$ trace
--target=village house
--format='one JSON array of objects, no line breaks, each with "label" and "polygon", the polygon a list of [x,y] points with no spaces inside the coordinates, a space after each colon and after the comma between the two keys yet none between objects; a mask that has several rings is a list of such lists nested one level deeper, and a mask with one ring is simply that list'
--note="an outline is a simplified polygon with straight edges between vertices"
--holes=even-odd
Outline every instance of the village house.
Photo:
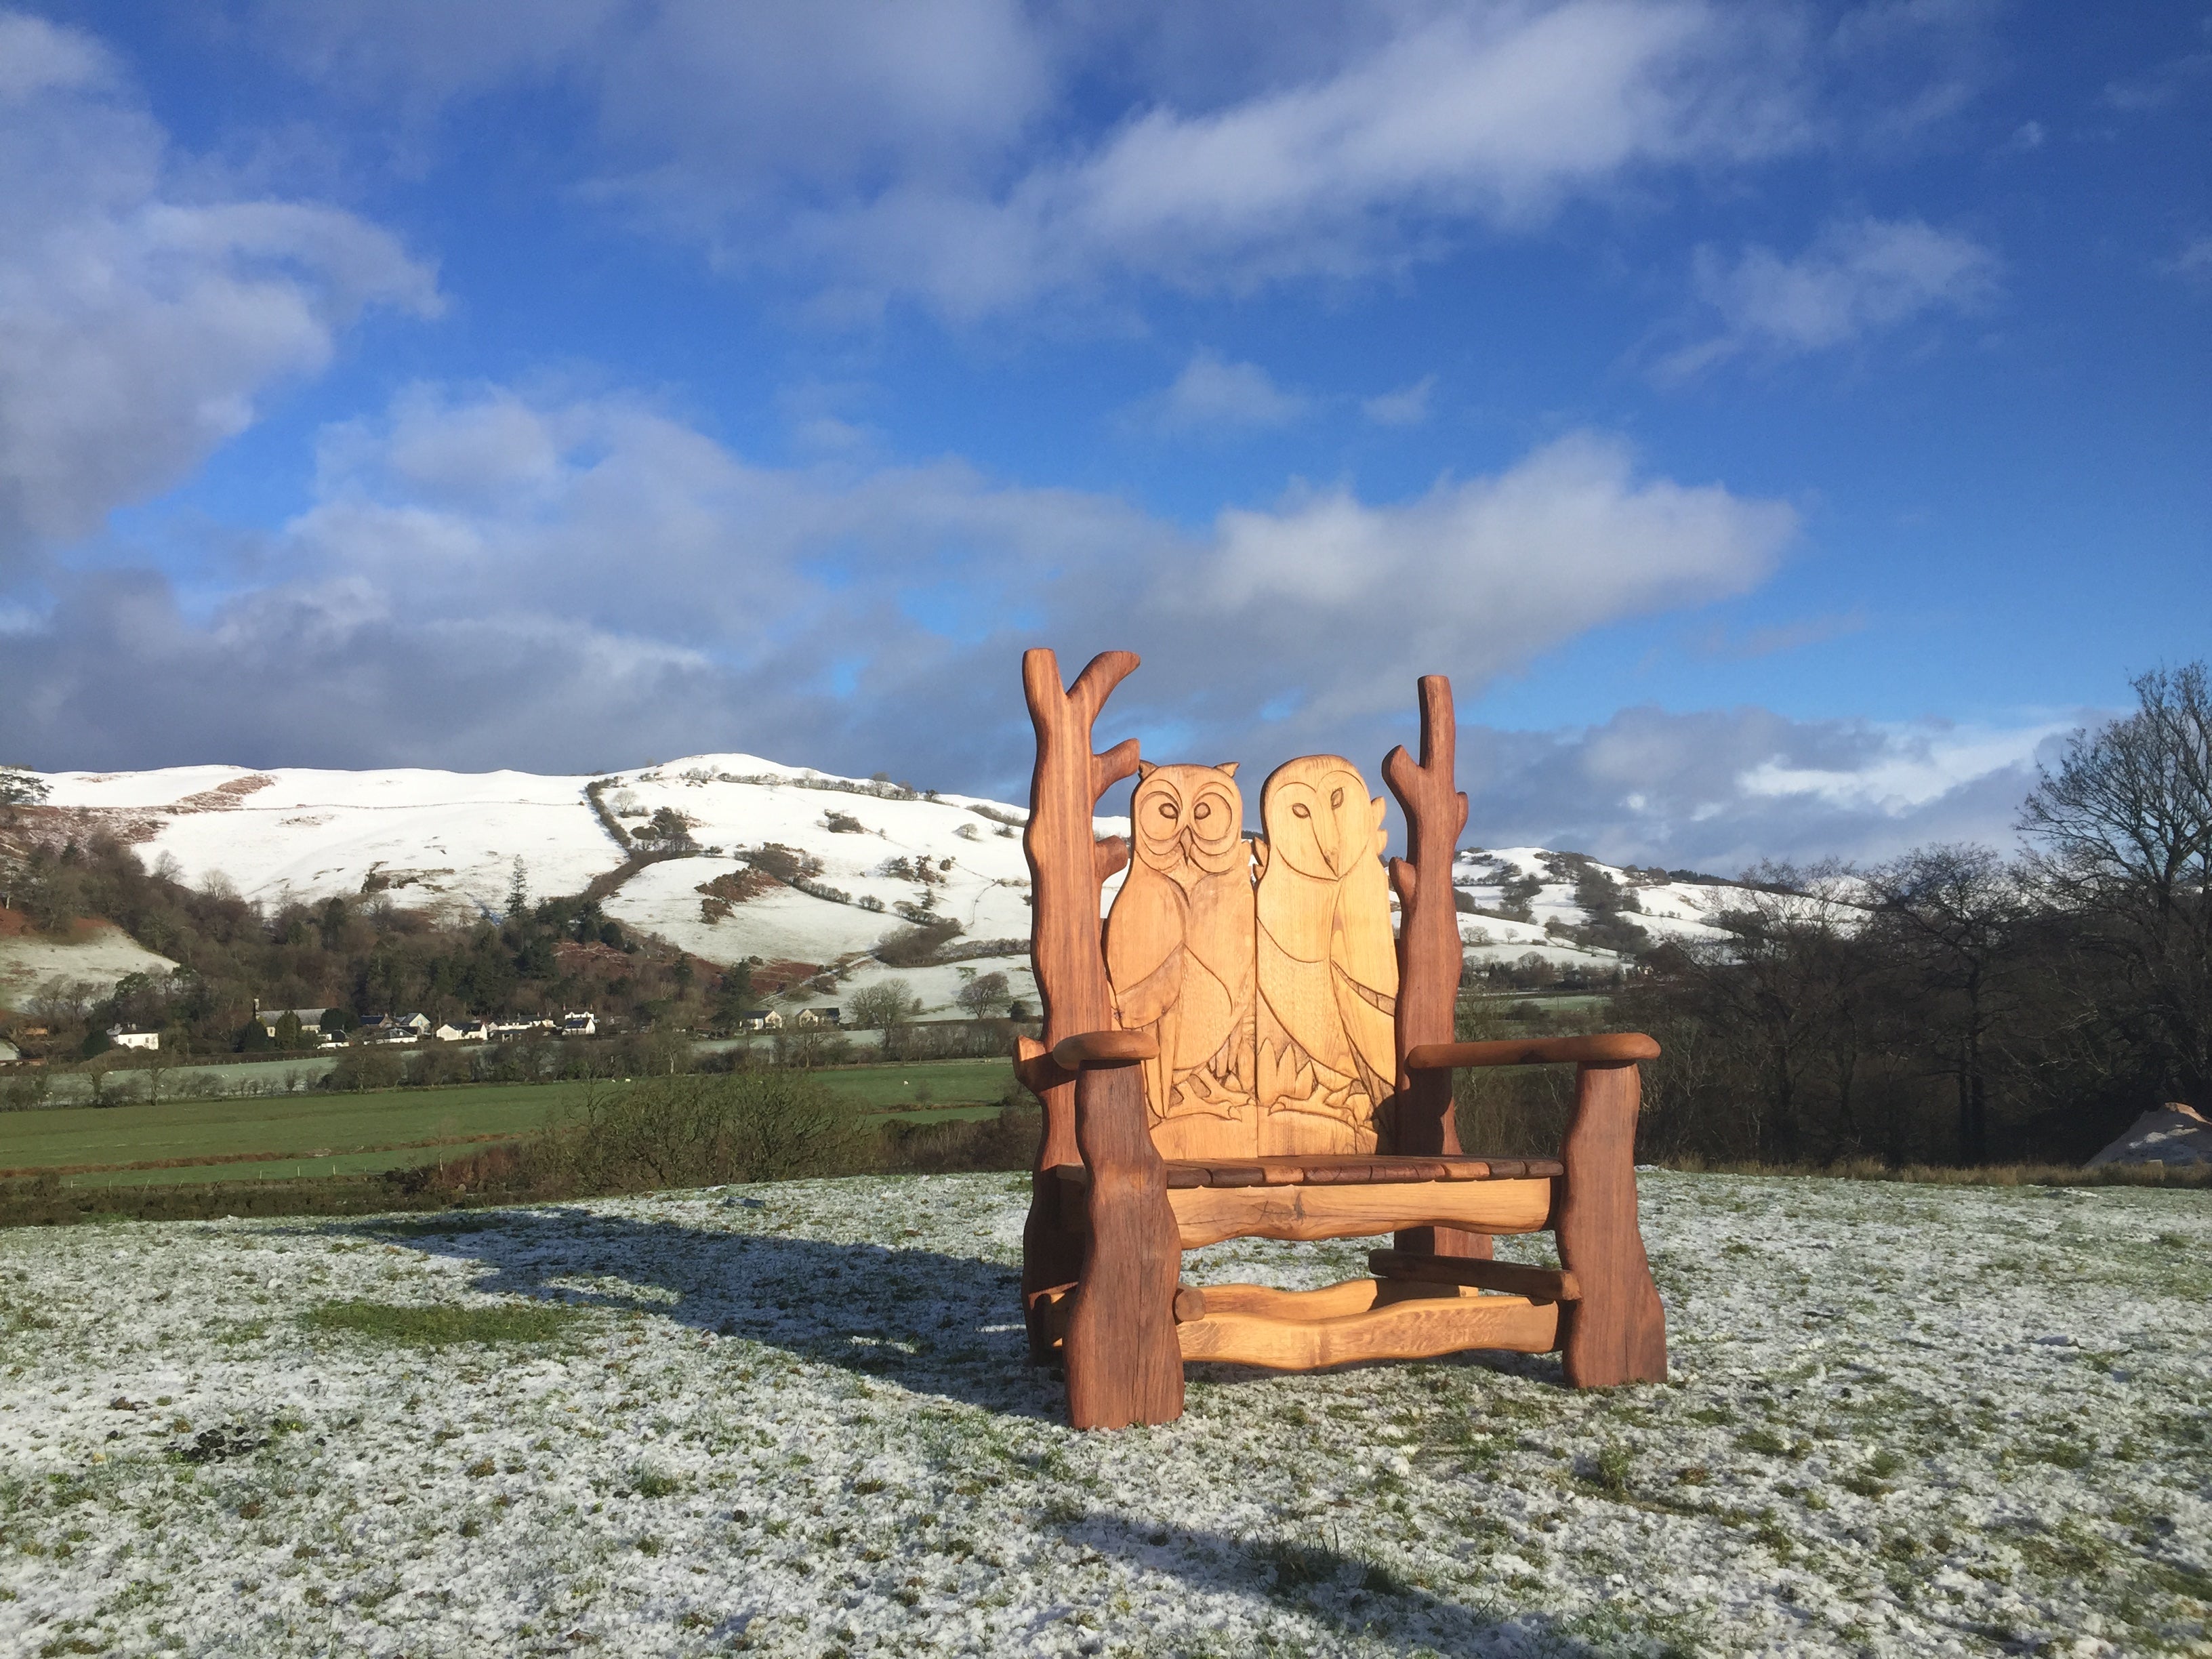
[{"label": "village house", "polygon": [[565,1014],[561,1024],[561,1035],[564,1036],[594,1036],[597,1033],[596,1016],[588,1011],[581,1013],[569,1012]]},{"label": "village house", "polygon": [[302,1032],[318,1032],[326,1010],[323,1008],[275,1009],[256,1007],[255,1017],[273,1037],[278,1025],[288,1012],[295,1018]]},{"label": "village house", "polygon": [[842,1011],[840,1006],[832,1005],[803,1009],[797,1015],[795,1023],[798,1026],[807,1028],[825,1026],[836,1027],[842,1024]]},{"label": "village house", "polygon": [[736,1021],[737,1029],[745,1031],[756,1031],[782,1029],[784,1020],[780,1012],[773,1010],[748,1010],[738,1013]]},{"label": "village house", "polygon": [[106,1035],[114,1046],[124,1048],[157,1051],[160,1047],[160,1034],[158,1030],[131,1029],[117,1026],[109,1028]]}]

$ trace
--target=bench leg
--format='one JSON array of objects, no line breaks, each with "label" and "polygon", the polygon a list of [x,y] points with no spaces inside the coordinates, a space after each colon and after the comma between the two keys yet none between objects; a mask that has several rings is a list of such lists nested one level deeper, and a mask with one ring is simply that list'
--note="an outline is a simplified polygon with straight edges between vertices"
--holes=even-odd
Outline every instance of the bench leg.
[{"label": "bench leg", "polygon": [[1173,1310],[1181,1267],[1180,1236],[1166,1194],[1165,1170],[1151,1144],[1139,1069],[1127,1066],[1085,1071],[1078,1087],[1077,1136],[1091,1176],[1086,1200],[1090,1235],[1063,1344],[1070,1420],[1078,1428],[1109,1428],[1173,1421],[1183,1410],[1182,1362]]},{"label": "bench leg", "polygon": [[1640,1094],[1639,1073],[1632,1063],[1581,1066],[1576,1110],[1561,1152],[1566,1174],[1556,1179],[1553,1222],[1562,1267],[1575,1275],[1582,1288],[1581,1301],[1562,1305],[1562,1351],[1567,1382],[1573,1387],[1600,1387],[1632,1382],[1663,1382],[1668,1375],[1665,1320],[1638,1226],[1634,1162],[1634,1134]]},{"label": "bench leg", "polygon": [[1047,1364],[1057,1360],[1057,1334],[1048,1328],[1042,1313],[1042,1293],[1076,1283],[1084,1258],[1081,1235],[1063,1213],[1064,1199],[1060,1181],[1043,1171],[1033,1176],[1032,1200],[1024,1226],[1021,1288],[1031,1364]]}]

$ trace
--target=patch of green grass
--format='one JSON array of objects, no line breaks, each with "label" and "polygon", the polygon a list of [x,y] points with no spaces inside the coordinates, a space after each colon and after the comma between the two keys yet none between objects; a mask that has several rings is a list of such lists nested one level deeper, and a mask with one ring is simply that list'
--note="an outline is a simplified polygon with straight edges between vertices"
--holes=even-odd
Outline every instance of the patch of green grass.
[{"label": "patch of green grass", "polygon": [[859,1105],[865,1111],[894,1109],[927,1102],[943,1107],[997,1103],[1014,1086],[1011,1061],[1006,1059],[983,1060],[945,1060],[823,1068],[814,1074],[827,1088]]},{"label": "patch of green grass", "polygon": [[[539,1128],[583,1085],[554,1083],[179,1102],[109,1108],[68,1108],[0,1115],[0,1167],[28,1169],[178,1160],[173,1168],[68,1176],[70,1184],[151,1184],[295,1176],[384,1168],[467,1153],[469,1145],[370,1155],[370,1150],[457,1136],[523,1134]],[[254,1155],[286,1154],[283,1162],[186,1166],[185,1160]]]},{"label": "patch of green grass", "polygon": [[1597,1454],[1588,1479],[1599,1491],[1615,1498],[1626,1498],[1630,1495],[1629,1478],[1632,1465],[1632,1455],[1626,1447],[1609,1445]]},{"label": "patch of green grass", "polygon": [[483,1307],[387,1304],[362,1299],[326,1303],[303,1314],[301,1322],[310,1330],[340,1333],[398,1346],[437,1347],[464,1343],[535,1343],[556,1340],[565,1335],[580,1315],[574,1308],[510,1303]]}]

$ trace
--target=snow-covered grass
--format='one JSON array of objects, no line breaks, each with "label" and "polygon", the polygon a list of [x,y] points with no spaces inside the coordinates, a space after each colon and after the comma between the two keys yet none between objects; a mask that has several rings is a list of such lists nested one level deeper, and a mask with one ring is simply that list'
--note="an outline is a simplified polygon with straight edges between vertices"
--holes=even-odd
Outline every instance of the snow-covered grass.
[{"label": "snow-covered grass", "polygon": [[[1656,1174],[1646,1176],[1646,1225],[1671,1321],[1676,1378],[1668,1387],[1571,1394],[1550,1358],[1486,1357],[1290,1376],[1194,1366],[1187,1416],[1169,1427],[1092,1436],[1065,1429],[1054,1376],[1024,1367],[1014,1291],[1025,1182],[1001,1175],[809,1182],[396,1222],[122,1224],[0,1236],[0,1649],[11,1653],[2200,1653],[2212,1633],[2212,1206],[2201,1194],[1973,1188]],[[1311,1285],[1355,1273],[1364,1245],[1243,1242],[1194,1255],[1189,1277]]]}]

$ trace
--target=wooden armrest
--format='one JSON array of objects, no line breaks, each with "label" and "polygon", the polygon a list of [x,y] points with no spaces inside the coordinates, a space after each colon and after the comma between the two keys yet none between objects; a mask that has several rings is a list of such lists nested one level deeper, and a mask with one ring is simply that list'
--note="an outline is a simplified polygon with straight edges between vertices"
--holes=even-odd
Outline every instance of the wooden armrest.
[{"label": "wooden armrest", "polygon": [[1054,1063],[1071,1074],[1089,1067],[1124,1065],[1158,1055],[1158,1041],[1148,1033],[1138,1031],[1104,1030],[1075,1035],[1060,1041],[1050,1052]]},{"label": "wooden armrest", "polygon": [[1407,1053],[1405,1064],[1409,1071],[1553,1063],[1613,1065],[1657,1059],[1662,1050],[1656,1041],[1642,1033],[1614,1033],[1580,1036],[1418,1045]]}]

